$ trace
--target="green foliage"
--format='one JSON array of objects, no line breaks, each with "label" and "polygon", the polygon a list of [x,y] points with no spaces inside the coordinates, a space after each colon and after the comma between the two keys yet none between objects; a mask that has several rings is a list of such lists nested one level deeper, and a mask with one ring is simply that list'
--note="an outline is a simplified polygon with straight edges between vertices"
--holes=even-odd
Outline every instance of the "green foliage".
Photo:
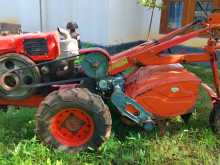
[{"label": "green foliage", "polygon": [[[99,152],[90,151],[77,154],[66,154],[49,149],[40,143],[40,142],[36,137],[34,130],[35,126],[35,109],[24,108],[19,111],[12,107],[7,113],[0,112],[0,165],[109,165],[113,164],[118,165],[122,164],[131,165],[146,165],[144,164],[155,165],[165,164],[168,165],[189,165],[194,164],[211,165],[220,164],[220,137],[213,134],[209,126],[208,121],[209,111],[211,108],[210,100],[205,91],[201,90],[199,99],[196,106],[196,110],[191,119],[189,125],[185,125],[179,118],[174,118],[167,127],[165,135],[161,137],[158,130],[148,133],[141,130],[137,127],[127,126],[123,125],[120,120],[118,114],[113,113],[113,128],[111,138],[100,148]],[[187,65],[186,68],[192,71],[201,77],[206,83],[211,84],[212,73],[209,69],[205,69],[199,66],[195,66]]]},{"label": "green foliage", "polygon": [[161,8],[161,4],[156,3],[156,0],[138,0],[138,3],[143,6],[145,7],[152,8]]}]

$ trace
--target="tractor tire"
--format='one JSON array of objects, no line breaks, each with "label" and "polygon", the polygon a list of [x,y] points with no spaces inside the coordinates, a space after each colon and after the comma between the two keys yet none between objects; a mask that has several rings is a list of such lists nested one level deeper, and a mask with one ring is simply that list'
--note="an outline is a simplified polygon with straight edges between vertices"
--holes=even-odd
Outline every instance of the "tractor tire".
[{"label": "tractor tire", "polygon": [[85,150],[89,148],[94,150],[98,149],[100,145],[110,137],[112,121],[110,112],[108,108],[104,103],[100,96],[93,94],[88,90],[84,88],[75,88],[71,89],[65,89],[53,92],[46,97],[44,101],[40,104],[39,109],[36,115],[36,130],[40,139],[46,144],[56,149],[69,153],[77,153]]},{"label": "tractor tire", "polygon": [[0,105],[0,112],[7,112],[8,110],[8,106],[6,105]]},{"label": "tractor tire", "polygon": [[188,113],[188,114],[181,115],[181,117],[183,121],[185,124],[189,124],[189,121],[192,115],[192,113]]},{"label": "tractor tire", "polygon": [[213,107],[213,109],[210,114],[209,118],[209,122],[212,129],[214,133],[218,134],[219,136],[220,134],[220,105],[219,103],[215,103]]}]

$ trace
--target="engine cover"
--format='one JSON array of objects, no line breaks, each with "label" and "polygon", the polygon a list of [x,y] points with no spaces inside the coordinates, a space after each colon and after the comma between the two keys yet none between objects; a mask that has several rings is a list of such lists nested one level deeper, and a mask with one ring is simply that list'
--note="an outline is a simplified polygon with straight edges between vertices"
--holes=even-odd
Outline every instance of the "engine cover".
[{"label": "engine cover", "polygon": [[60,42],[58,34],[55,32],[49,32],[47,33],[30,33],[19,35],[12,35],[8,36],[0,37],[0,56],[5,54],[8,53],[14,53],[21,54],[27,56],[34,61],[48,61],[56,59],[60,54]]},{"label": "engine cover", "polygon": [[[190,112],[193,108],[197,99],[199,91],[199,88],[201,80],[197,76],[183,68],[183,66],[179,64],[173,64],[169,65],[154,66],[142,67],[138,71],[131,75],[126,79],[126,84],[125,91],[127,95],[134,99],[146,109],[146,111],[151,112],[154,116],[159,117],[169,117],[182,115]],[[133,113],[137,112],[133,106],[127,106],[127,110]]]}]

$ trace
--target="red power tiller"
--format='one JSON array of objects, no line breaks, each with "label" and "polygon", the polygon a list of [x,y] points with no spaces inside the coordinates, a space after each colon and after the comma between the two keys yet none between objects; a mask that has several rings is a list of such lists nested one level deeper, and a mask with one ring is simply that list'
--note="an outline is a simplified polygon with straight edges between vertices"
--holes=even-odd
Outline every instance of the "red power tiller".
[{"label": "red power tiller", "polygon": [[[65,38],[61,41],[56,33],[47,33],[27,34],[16,36],[0,37],[0,103],[3,107],[8,105],[38,107],[36,115],[36,129],[39,136],[43,142],[55,148],[68,152],[78,152],[84,150],[89,147],[97,148],[110,136],[112,121],[110,112],[106,103],[111,102],[122,116],[149,131],[160,122],[170,117],[181,116],[186,119],[193,112],[197,98],[199,94],[199,87],[202,85],[212,100],[213,106],[210,117],[211,126],[215,132],[220,132],[220,96],[217,59],[216,49],[220,49],[220,45],[216,36],[216,32],[220,27],[220,13],[216,10],[203,21],[196,21],[172,32],[158,40],[147,42],[113,56],[109,54],[106,50],[98,48],[82,49],[78,51],[77,46],[77,42],[69,36],[66,32],[61,30],[59,34]],[[209,37],[203,53],[173,54],[166,53],[166,50],[200,35],[206,33]],[[180,63],[191,63],[194,62],[210,62],[213,73],[215,91],[202,82],[200,78],[185,69]],[[195,25],[200,25],[200,30],[191,30]]]}]

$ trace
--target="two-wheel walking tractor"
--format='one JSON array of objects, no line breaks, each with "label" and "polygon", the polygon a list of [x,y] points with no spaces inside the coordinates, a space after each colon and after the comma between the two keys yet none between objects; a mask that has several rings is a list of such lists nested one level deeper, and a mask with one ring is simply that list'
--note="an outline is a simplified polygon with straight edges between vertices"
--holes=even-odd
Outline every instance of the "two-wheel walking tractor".
[{"label": "two-wheel walking tractor", "polygon": [[[202,21],[196,21],[176,30],[157,40],[145,42],[126,51],[112,55],[105,50],[100,48],[91,48],[78,50],[77,41],[71,38],[69,34],[64,30],[59,30],[59,33],[55,32],[45,33],[33,33],[10,36],[5,36],[0,38],[0,104],[2,107],[10,105],[21,106],[37,107],[36,118],[36,130],[39,137],[44,143],[50,146],[63,151],[73,153],[79,152],[88,148],[92,148],[97,149],[104,141],[108,139],[111,133],[112,120],[110,111],[107,102],[113,104],[115,108],[123,117],[148,131],[152,130],[160,122],[172,117],[181,116],[185,119],[193,112],[199,93],[200,86],[204,87],[205,90],[212,100],[213,108],[210,114],[210,124],[212,128],[216,133],[220,132],[220,85],[216,50],[220,48],[216,34],[220,28],[220,14],[217,10],[208,16],[206,20]],[[175,46],[200,35],[205,34],[209,36],[203,52],[199,53],[190,53],[170,54],[167,50]],[[200,78],[183,67],[182,63],[191,63],[193,62],[210,62],[211,68],[213,72],[214,90],[202,82]],[[199,25],[199,29],[193,30],[196,25]]]}]

